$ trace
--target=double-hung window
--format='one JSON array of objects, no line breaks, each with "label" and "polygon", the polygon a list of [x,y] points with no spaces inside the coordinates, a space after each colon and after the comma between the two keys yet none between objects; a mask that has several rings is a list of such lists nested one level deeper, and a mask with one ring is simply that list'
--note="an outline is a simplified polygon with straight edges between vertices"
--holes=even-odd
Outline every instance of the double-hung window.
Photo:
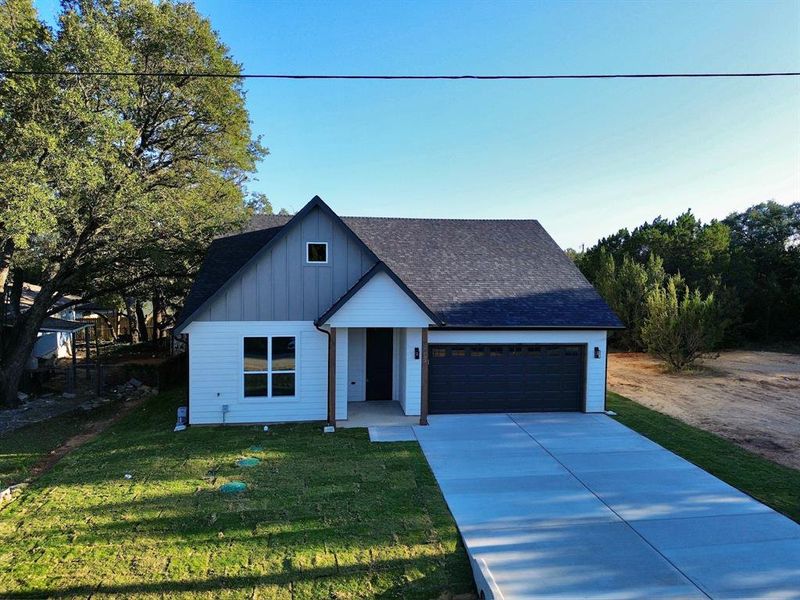
[{"label": "double-hung window", "polygon": [[275,336],[273,337],[244,337],[243,344],[244,397],[282,397],[295,395],[296,377],[296,338],[287,336]]}]

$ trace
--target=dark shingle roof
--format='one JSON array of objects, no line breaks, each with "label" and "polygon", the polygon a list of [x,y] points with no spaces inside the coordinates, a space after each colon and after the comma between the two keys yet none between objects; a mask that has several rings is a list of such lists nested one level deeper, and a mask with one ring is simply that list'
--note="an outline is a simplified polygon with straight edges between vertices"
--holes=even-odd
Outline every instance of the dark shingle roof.
[{"label": "dark shingle roof", "polygon": [[289,217],[280,217],[284,223],[269,225],[259,230],[253,222],[249,223],[244,233],[230,235],[216,239],[211,243],[176,323],[176,328],[180,325],[198,309],[268,242],[280,231]]},{"label": "dark shingle roof", "polygon": [[84,321],[79,321],[67,320],[54,317],[46,317],[42,323],[39,330],[41,332],[62,332],[67,333],[76,332],[82,329],[93,327],[93,323]]},{"label": "dark shingle roof", "polygon": [[449,326],[520,327],[618,327],[622,324],[569,258],[536,220],[483,220],[344,217],[343,221],[407,284],[409,288]]},{"label": "dark shingle roof", "polygon": [[[566,327],[615,328],[623,325],[569,258],[536,220],[485,220],[342,217],[346,225],[448,326],[493,327]],[[186,303],[181,319],[190,315],[218,289],[283,227],[290,217],[258,215],[248,225],[244,233],[216,240],[212,245]]]}]

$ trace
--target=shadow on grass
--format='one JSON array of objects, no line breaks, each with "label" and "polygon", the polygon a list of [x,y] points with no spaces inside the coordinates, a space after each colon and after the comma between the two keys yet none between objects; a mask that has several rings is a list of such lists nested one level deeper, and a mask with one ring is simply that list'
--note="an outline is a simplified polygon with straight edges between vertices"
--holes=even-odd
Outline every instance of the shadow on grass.
[{"label": "shadow on grass", "polygon": [[[223,576],[200,579],[155,581],[114,584],[66,585],[62,587],[52,586],[4,593],[3,598],[38,598],[91,597],[95,595],[116,595],[124,597],[140,595],[155,595],[169,597],[176,594],[195,594],[237,591],[273,587],[291,589],[306,588],[303,597],[339,597],[343,589],[358,594],[368,592],[375,582],[382,581],[383,585],[370,596],[377,599],[420,598],[429,597],[418,595],[417,590],[427,588],[441,591],[439,598],[452,597],[444,587],[449,578],[443,571],[449,567],[447,559],[439,560],[440,564],[431,570],[422,560],[394,559],[375,562],[367,567],[338,569],[320,568],[305,570],[299,578],[297,573],[285,573],[270,575]],[[421,577],[408,578],[407,572],[424,573]],[[467,587],[463,581],[461,588]]]},{"label": "shadow on grass", "polygon": [[[174,595],[292,585],[292,590],[311,589],[294,597],[327,597],[340,587],[353,597],[428,598],[473,590],[470,567],[453,521],[417,444],[370,444],[366,431],[351,430],[323,436],[319,424],[273,426],[268,434],[255,427],[195,428],[173,434],[174,409],[183,399],[181,392],[155,397],[133,414],[65,458],[0,515],[0,571],[6,571],[0,597],[59,597],[97,594],[120,595]],[[217,493],[219,484],[238,478],[248,483],[249,491],[233,497]],[[262,464],[249,470],[235,467],[235,461],[246,454],[261,458]],[[248,450],[253,443],[264,447],[259,451]]]}]

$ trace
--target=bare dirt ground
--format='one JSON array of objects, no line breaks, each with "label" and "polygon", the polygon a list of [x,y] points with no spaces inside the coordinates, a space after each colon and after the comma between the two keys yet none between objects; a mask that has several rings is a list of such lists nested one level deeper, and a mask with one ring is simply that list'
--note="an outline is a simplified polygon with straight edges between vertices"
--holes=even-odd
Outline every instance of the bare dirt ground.
[{"label": "bare dirt ground", "polygon": [[36,479],[49,470],[65,456],[74,450],[93,440],[111,426],[121,420],[144,402],[145,396],[140,396],[123,403],[118,411],[108,418],[90,423],[82,432],[69,438],[60,446],[51,451],[49,455],[45,457],[32,467],[28,482]]},{"label": "bare dirt ground", "polygon": [[718,359],[704,359],[698,371],[677,374],[665,373],[661,363],[645,354],[610,353],[608,363],[608,388],[646,406],[727,438],[747,449],[787,466],[800,469],[800,355],[754,351],[731,351],[722,353]]}]

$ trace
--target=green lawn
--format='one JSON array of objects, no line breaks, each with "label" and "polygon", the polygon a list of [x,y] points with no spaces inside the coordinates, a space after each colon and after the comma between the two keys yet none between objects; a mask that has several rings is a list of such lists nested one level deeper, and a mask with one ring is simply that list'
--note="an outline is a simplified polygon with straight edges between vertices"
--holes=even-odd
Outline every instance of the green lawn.
[{"label": "green lawn", "polygon": [[691,426],[671,417],[645,407],[629,399],[608,391],[608,409],[615,411],[619,421],[737,488],[800,523],[800,471],[783,466],[752,453],[714,434]]},{"label": "green lawn", "polygon": [[[90,443],[69,455],[0,512],[0,597],[42,596],[141,597],[186,596],[306,599],[311,598],[444,598],[473,592],[472,574],[455,526],[417,443],[370,444],[365,430],[341,430],[325,436],[317,424],[275,426],[267,433],[256,427],[199,428],[173,434],[174,412],[184,395],[179,391],[156,397]],[[221,484],[238,478],[251,486],[242,495],[227,496],[216,491]],[[235,467],[235,460],[245,456],[260,457],[261,465],[247,469]],[[247,450],[253,444],[264,446],[262,450]]]},{"label": "green lawn", "polygon": [[107,406],[91,412],[60,416],[49,421],[30,425],[6,434],[0,435],[0,489],[4,489],[10,485],[21,482],[27,478],[33,466],[69,438],[80,433],[92,422],[110,416],[117,407]]}]

